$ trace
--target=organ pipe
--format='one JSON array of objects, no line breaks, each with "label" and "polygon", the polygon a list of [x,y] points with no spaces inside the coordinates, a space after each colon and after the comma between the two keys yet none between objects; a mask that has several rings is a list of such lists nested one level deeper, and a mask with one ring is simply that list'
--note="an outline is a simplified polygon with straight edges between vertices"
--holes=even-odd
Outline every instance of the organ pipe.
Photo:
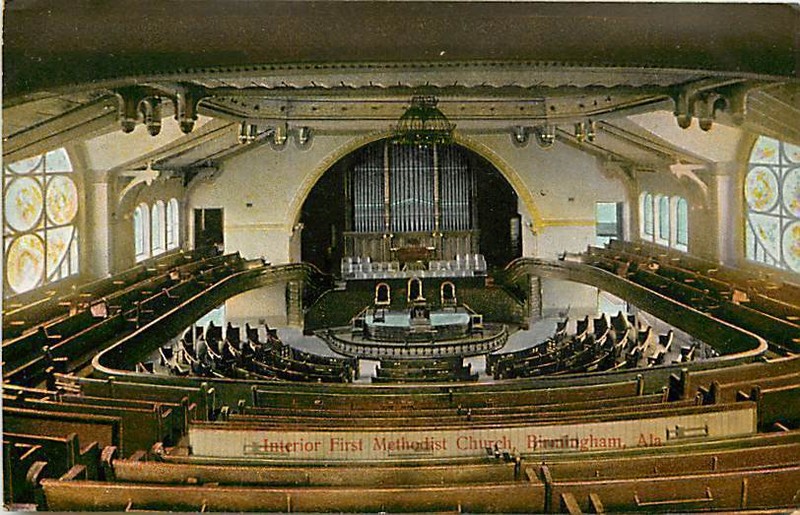
[{"label": "organ pipe", "polygon": [[385,144],[380,146],[372,146],[364,151],[359,161],[346,176],[346,194],[352,216],[349,226],[356,232],[394,232],[465,231],[474,227],[475,206],[474,191],[474,174],[460,150],[452,147],[421,147]]}]

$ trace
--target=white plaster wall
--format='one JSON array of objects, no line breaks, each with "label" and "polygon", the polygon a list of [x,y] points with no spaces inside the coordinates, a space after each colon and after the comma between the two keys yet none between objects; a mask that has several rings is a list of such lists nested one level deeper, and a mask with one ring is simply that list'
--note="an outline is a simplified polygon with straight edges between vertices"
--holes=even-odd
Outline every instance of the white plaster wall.
[{"label": "white plaster wall", "polygon": [[532,142],[526,147],[516,147],[507,134],[494,134],[471,138],[467,143],[470,148],[479,152],[503,172],[515,188],[520,198],[520,212],[523,217],[523,256],[554,258],[564,251],[581,252],[595,242],[595,202],[627,202],[626,188],[621,180],[604,175],[597,160],[590,155],[559,142],[549,149],[543,149]]},{"label": "white plaster wall", "polygon": [[[220,174],[211,182],[203,182],[191,189],[188,204],[189,213],[196,208],[223,208],[225,241],[225,252],[239,252],[247,259],[263,257],[274,263],[290,262],[290,243],[297,209],[302,205],[303,198],[310,183],[323,163],[334,164],[325,160],[337,154],[336,150],[348,141],[349,137],[316,135],[310,149],[304,150],[297,149],[290,140],[282,150],[275,150],[266,143],[223,163]],[[190,221],[190,234],[194,233]]]},{"label": "white plaster wall", "polygon": [[[320,175],[342,156],[369,142],[371,138],[336,135],[316,135],[311,149],[299,150],[290,141],[282,151],[263,144],[224,163],[220,174],[211,182],[202,182],[191,188],[187,206],[189,212],[196,208],[224,208],[225,252],[239,251],[246,258],[262,257],[274,263],[288,262],[299,257],[297,249],[292,250],[292,237],[300,208],[308,192]],[[523,248],[526,255],[544,255],[552,257],[565,250],[582,252],[594,239],[595,202],[611,202],[624,202],[627,196],[621,181],[603,176],[597,161],[589,155],[560,143],[548,150],[541,149],[534,143],[519,149],[505,133],[474,136],[459,136],[459,142],[482,155],[504,173],[519,195],[523,225]]]},{"label": "white plaster wall", "polygon": [[734,161],[737,157],[740,142],[744,134],[740,129],[716,123],[712,127],[710,131],[703,131],[699,128],[697,119],[693,119],[691,127],[684,129],[678,126],[674,114],[668,111],[654,111],[654,112],[632,115],[627,118],[657,136],[697,156],[717,163]]},{"label": "white plaster wall", "polygon": [[283,327],[287,325],[286,302],[286,283],[279,283],[270,285],[245,292],[229,299],[225,303],[225,310],[226,320],[234,325],[243,327],[248,322],[252,325],[262,320],[272,327]]},{"label": "white plaster wall", "polygon": [[[186,136],[181,132],[177,121],[166,116],[162,121],[162,130],[156,137],[150,136],[144,124],[138,124],[133,132],[126,134],[119,130],[115,130],[87,140],[84,144],[86,149],[87,166],[94,170],[108,170],[114,168],[130,161],[134,161],[178,139]],[[195,124],[195,131],[209,122],[211,118],[199,116]]]},{"label": "white plaster wall", "polygon": [[540,231],[537,237],[537,257],[549,259],[555,259],[564,252],[577,253],[586,251],[588,245],[595,245],[596,237],[596,230],[594,225],[589,226],[569,226],[561,227],[555,226],[547,227]]},{"label": "white plaster wall", "polygon": [[580,318],[588,314],[593,315],[597,313],[599,289],[590,286],[574,282],[545,278],[541,278],[542,304],[542,313],[545,317],[558,315],[569,305],[569,315],[571,319]]}]

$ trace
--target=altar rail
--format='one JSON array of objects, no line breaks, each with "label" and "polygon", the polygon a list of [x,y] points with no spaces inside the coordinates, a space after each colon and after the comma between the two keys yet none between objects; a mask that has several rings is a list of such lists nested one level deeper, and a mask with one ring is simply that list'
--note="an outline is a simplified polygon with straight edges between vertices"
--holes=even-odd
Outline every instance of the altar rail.
[{"label": "altar rail", "polygon": [[360,341],[342,338],[342,335],[351,335],[350,327],[329,329],[314,334],[323,339],[331,349],[343,355],[369,359],[378,359],[382,358],[401,359],[436,358],[474,356],[493,352],[501,348],[506,344],[508,337],[508,331],[505,325],[499,327],[487,325],[485,331],[489,336],[478,335],[463,340],[428,342],[388,342]]}]

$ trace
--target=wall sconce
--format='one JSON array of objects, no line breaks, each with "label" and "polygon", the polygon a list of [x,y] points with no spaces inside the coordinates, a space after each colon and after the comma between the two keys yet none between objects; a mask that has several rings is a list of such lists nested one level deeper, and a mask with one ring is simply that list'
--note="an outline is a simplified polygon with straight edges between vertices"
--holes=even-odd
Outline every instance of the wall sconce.
[{"label": "wall sconce", "polygon": [[256,124],[252,124],[244,121],[240,125],[238,140],[239,144],[245,144],[253,142],[256,138],[258,134],[258,128]]},{"label": "wall sconce", "polygon": [[593,120],[589,120],[586,127],[586,140],[590,142],[594,141],[596,137],[596,122]]},{"label": "wall sconce", "polygon": [[586,126],[585,122],[579,122],[575,123],[574,130],[574,134],[576,139],[580,142],[585,141],[586,137]]},{"label": "wall sconce", "polygon": [[555,141],[555,126],[547,124],[543,126],[538,126],[533,128],[534,135],[538,145],[542,148],[547,149],[552,147]]},{"label": "wall sconce", "polygon": [[273,130],[272,139],[271,144],[274,149],[282,149],[285,145],[288,138],[288,125],[284,122],[276,125]]},{"label": "wall sconce", "polygon": [[295,130],[295,143],[298,148],[303,149],[307,148],[311,144],[312,132],[309,127],[300,127]]},{"label": "wall sconce", "polygon": [[527,146],[529,139],[529,131],[527,127],[519,126],[515,126],[512,131],[512,141],[516,146],[521,147]]}]

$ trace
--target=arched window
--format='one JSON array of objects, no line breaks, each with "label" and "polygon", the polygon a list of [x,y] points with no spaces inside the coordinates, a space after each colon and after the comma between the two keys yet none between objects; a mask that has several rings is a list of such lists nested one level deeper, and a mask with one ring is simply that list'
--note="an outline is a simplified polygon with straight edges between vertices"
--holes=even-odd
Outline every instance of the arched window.
[{"label": "arched window", "polygon": [[688,251],[688,203],[683,197],[677,197],[676,206],[676,248],[684,251]]},{"label": "arched window", "polygon": [[178,201],[173,198],[166,204],[166,242],[167,250],[171,250],[179,247],[180,222]]},{"label": "arched window", "polygon": [[744,183],[745,211],[745,257],[749,260],[800,273],[800,147],[761,135],[756,142],[750,155],[748,170]]},{"label": "arched window", "polygon": [[135,258],[137,262],[147,259],[150,255],[150,224],[149,209],[147,205],[143,203],[137,206],[134,212],[134,231],[135,253]]},{"label": "arched window", "polygon": [[642,235],[652,237],[654,233],[653,199],[653,196],[649,193],[644,193],[642,197]]},{"label": "arched window", "polygon": [[669,197],[660,195],[657,196],[658,202],[658,238],[662,244],[670,245],[670,204]]},{"label": "arched window", "polygon": [[643,192],[640,197],[641,228],[640,233],[643,240],[649,241],[685,252],[688,251],[688,204],[685,198],[676,196],[672,197],[659,194],[654,195],[648,192]]},{"label": "arched window", "polygon": [[152,256],[153,256],[163,253],[166,249],[165,228],[165,209],[163,201],[158,200],[152,207],[151,230]]},{"label": "arched window", "polygon": [[79,211],[80,200],[77,186],[73,177],[73,170],[67,151],[62,148],[47,153],[3,166],[3,223],[5,286],[3,295],[25,292],[79,273],[79,258],[77,216]]}]

